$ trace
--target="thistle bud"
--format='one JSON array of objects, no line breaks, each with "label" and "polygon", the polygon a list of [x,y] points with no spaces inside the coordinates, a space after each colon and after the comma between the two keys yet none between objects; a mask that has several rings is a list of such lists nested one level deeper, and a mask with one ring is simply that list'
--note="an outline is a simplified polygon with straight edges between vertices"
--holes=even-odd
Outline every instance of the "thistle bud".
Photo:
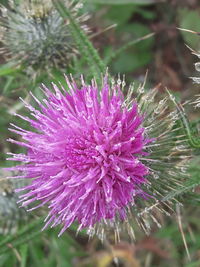
[{"label": "thistle bud", "polygon": [[[8,7],[2,6],[0,8],[1,13],[0,24],[1,25],[0,34],[2,38],[3,46],[1,52],[7,59],[15,62],[34,77],[40,74],[44,71],[50,73],[53,68],[57,68],[64,72],[67,66],[69,66],[72,59],[78,53],[69,28],[69,21],[61,17],[59,13],[55,8],[51,0],[41,0],[43,1],[34,0],[30,1],[26,0],[22,0],[17,5],[16,1],[9,1]],[[67,0],[64,2],[66,6],[81,24],[89,17],[85,15],[78,15],[82,5],[78,2]],[[81,26],[86,30],[87,30],[85,26]]]}]

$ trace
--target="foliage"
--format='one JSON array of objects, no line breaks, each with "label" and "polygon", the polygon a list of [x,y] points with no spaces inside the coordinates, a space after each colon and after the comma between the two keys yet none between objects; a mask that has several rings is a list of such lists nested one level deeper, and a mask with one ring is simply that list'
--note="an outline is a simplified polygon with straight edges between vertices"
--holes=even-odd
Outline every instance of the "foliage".
[{"label": "foliage", "polygon": [[100,4],[115,5],[133,4],[142,5],[148,4],[152,4],[159,1],[155,0],[107,0],[109,1],[103,0],[87,0],[88,2],[92,2],[96,4]]}]

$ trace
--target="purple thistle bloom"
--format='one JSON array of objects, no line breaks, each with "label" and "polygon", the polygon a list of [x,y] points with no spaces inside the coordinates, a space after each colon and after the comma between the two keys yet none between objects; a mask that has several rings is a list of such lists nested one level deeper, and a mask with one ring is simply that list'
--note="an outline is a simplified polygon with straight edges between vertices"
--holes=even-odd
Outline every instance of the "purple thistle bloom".
[{"label": "purple thistle bloom", "polygon": [[[79,229],[85,228],[92,229],[97,225],[102,223],[106,225],[108,220],[111,224],[120,221],[127,221],[130,216],[130,209],[140,207],[135,204],[138,200],[144,203],[156,198],[156,186],[149,194],[148,187],[157,179],[158,171],[154,167],[156,159],[150,159],[157,137],[163,143],[163,132],[159,135],[152,134],[152,129],[145,126],[145,119],[150,117],[142,111],[142,101],[138,107],[136,100],[125,98],[122,92],[123,84],[119,81],[110,85],[105,76],[101,90],[97,86],[95,80],[88,86],[83,80],[80,90],[73,79],[70,81],[66,78],[69,91],[61,90],[53,83],[54,93],[43,85],[46,98],[42,103],[32,95],[39,106],[39,110],[24,102],[26,107],[31,111],[32,118],[17,115],[28,122],[36,131],[25,130],[12,124],[13,128],[9,130],[22,136],[23,141],[17,141],[9,138],[9,141],[24,147],[28,150],[26,154],[12,154],[11,160],[19,161],[24,164],[9,168],[24,173],[14,178],[23,178],[32,180],[28,185],[18,190],[26,192],[21,196],[22,207],[34,202],[38,203],[33,209],[48,204],[49,212],[45,227],[49,225],[55,226],[59,224],[63,225],[60,235],[76,220],[79,224]],[[158,123],[162,132],[165,126],[169,128],[167,135],[173,129],[168,126],[170,120],[166,120],[166,125],[162,127],[161,118]],[[151,122],[162,113],[157,111]],[[163,101],[157,108],[161,107],[167,101]],[[154,147],[159,151],[159,143]],[[173,171],[173,166],[166,170]],[[162,157],[157,153],[160,161]],[[171,148],[166,153],[170,154]]]}]

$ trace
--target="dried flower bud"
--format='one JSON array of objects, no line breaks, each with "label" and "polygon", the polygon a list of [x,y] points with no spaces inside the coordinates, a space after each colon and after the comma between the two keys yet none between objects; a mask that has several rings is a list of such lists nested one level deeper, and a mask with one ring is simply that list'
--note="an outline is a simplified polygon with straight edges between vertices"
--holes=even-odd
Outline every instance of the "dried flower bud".
[{"label": "dried flower bud", "polygon": [[[51,68],[57,68],[64,71],[71,61],[74,56],[78,53],[69,29],[69,21],[63,19],[53,5],[51,0],[41,0],[43,1],[35,0],[30,1],[28,0],[21,0],[18,5],[15,1],[10,1],[9,7],[1,6],[1,11],[2,15],[0,19],[0,34],[2,38],[3,46],[1,53],[5,54],[8,60],[12,60],[23,66],[26,71],[34,77],[44,71],[50,73]],[[79,2],[75,4],[75,1],[65,0],[65,5],[77,19],[81,24],[89,17],[85,15],[80,16],[79,11],[82,6]],[[86,30],[88,29],[84,26],[81,26]]]}]

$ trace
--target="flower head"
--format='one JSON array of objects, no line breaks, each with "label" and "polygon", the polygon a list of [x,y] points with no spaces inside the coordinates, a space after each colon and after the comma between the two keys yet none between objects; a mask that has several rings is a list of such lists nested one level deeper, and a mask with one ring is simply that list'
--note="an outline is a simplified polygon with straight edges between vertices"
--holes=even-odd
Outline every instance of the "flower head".
[{"label": "flower head", "polygon": [[118,235],[120,222],[128,226],[129,233],[133,235],[131,221],[134,217],[147,232],[149,230],[148,215],[156,221],[153,215],[155,209],[161,209],[159,205],[173,188],[185,178],[185,163],[189,154],[185,137],[181,132],[181,126],[177,124],[178,115],[175,109],[170,112],[171,98],[167,96],[158,103],[154,102],[157,89],[146,92],[142,86],[136,90],[131,85],[125,98],[123,91],[125,83],[119,79],[110,81],[105,76],[100,89],[94,80],[89,86],[82,80],[81,89],[71,77],[71,81],[66,77],[68,93],[63,87],[59,88],[53,83],[54,92],[43,86],[46,98],[42,103],[32,95],[37,103],[38,109],[24,102],[26,107],[30,110],[32,118],[17,115],[28,122],[36,131],[22,129],[14,124],[11,130],[20,135],[24,141],[8,140],[28,149],[26,154],[13,154],[12,160],[24,163],[9,169],[23,172],[23,175],[14,177],[19,178],[30,179],[30,184],[17,191],[27,190],[21,197],[22,207],[36,201],[38,207],[48,204],[49,212],[45,227],[51,224],[55,226],[59,224],[63,225],[60,235],[76,220],[79,224],[79,229],[87,228],[90,235],[97,233],[103,238],[106,229],[114,229]]},{"label": "flower head", "polygon": [[[65,71],[67,66],[69,66],[72,59],[78,52],[73,41],[69,28],[69,21],[63,19],[53,5],[52,0],[41,0],[43,1],[35,0],[30,1],[28,0],[23,0],[17,3],[19,1],[9,1],[9,7],[1,6],[0,9],[2,16],[0,19],[1,29],[1,40],[3,44],[2,54],[5,55],[9,59],[23,66],[26,71],[32,75],[36,76],[45,70],[49,72],[52,68],[57,68]],[[65,0],[64,2],[66,6],[81,24],[87,19],[87,15],[78,15],[79,11],[82,7],[81,3],[69,0]],[[85,26],[82,27],[86,30]]]}]

